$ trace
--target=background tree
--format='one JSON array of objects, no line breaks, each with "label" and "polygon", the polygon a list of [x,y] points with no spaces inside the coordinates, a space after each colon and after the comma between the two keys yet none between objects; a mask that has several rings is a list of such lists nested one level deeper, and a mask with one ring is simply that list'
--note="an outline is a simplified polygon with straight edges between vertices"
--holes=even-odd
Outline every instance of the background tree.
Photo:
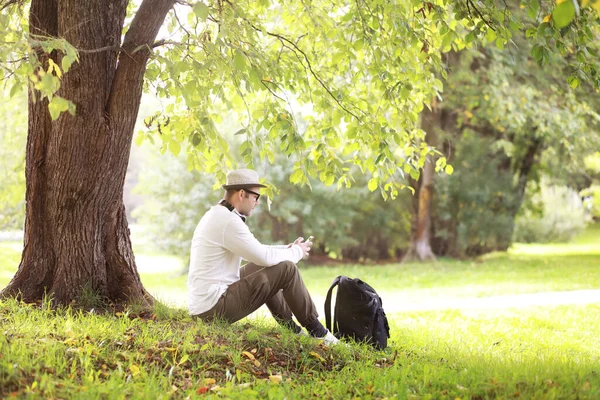
[{"label": "background tree", "polygon": [[[530,47],[536,48],[522,36],[513,36],[516,48],[508,53],[493,46],[465,51],[461,54],[460,64],[450,76],[444,105],[453,122],[446,130],[447,152],[454,151],[452,162],[457,163],[457,176],[442,179],[446,198],[439,203],[440,237],[436,240],[439,252],[454,254],[479,254],[485,251],[506,249],[511,243],[516,218],[525,198],[528,181],[538,181],[544,173],[556,175],[575,168],[585,156],[598,148],[598,119],[595,90],[587,86],[574,90],[575,82],[564,81],[569,67],[568,62],[557,54],[547,55],[541,68],[531,54]],[[463,224],[478,220],[489,228],[473,225],[469,229]],[[486,239],[481,236],[493,226],[497,232]],[[466,212],[479,214],[479,218],[466,218]],[[499,217],[483,215],[491,211]]]},{"label": "background tree", "polygon": [[[412,205],[412,211],[413,217],[411,227],[411,237],[410,246],[402,261],[404,262],[437,260],[431,247],[432,227],[431,207],[434,190],[434,166],[436,158],[434,154],[430,154],[418,179],[411,178],[414,195]],[[442,108],[438,103],[437,99],[433,99],[428,108],[424,109],[421,114],[421,126],[426,135],[427,144],[433,147],[437,146],[437,130],[441,128]]]},{"label": "background tree", "polygon": [[[467,253],[477,254],[495,249],[506,249],[511,242],[515,218],[521,207],[528,179],[536,179],[530,173],[539,160],[544,149],[559,149],[558,143],[542,143],[549,130],[555,129],[552,135],[571,147],[580,146],[590,136],[583,125],[589,108],[585,101],[590,91],[589,86],[576,96],[572,92],[566,97],[579,104],[555,102],[547,105],[523,96],[520,91],[535,91],[534,87],[546,94],[550,92],[563,93],[579,86],[582,80],[597,86],[597,65],[583,54],[597,54],[597,45],[594,41],[598,31],[596,15],[588,12],[577,16],[562,5],[555,9],[553,4],[540,4],[536,2],[522,2],[523,12],[518,9],[503,15],[494,14],[492,4],[467,2],[455,4],[457,18],[464,14],[480,14],[481,20],[464,26],[441,18],[432,18],[441,37],[441,42],[435,42],[445,54],[444,99],[439,106],[437,100],[431,103],[431,110],[424,110],[421,116],[428,143],[435,146],[438,135],[445,143],[446,155],[453,153],[469,159],[453,159],[464,164],[460,176],[442,179],[461,182],[454,192],[453,199],[460,212],[449,204],[448,182],[442,184],[445,198],[431,202],[435,187],[433,175],[425,168],[421,177],[412,184],[417,196],[413,202],[413,236],[406,260],[434,258],[430,244],[435,234],[435,251],[441,254],[463,255]],[[487,112],[494,117],[501,109],[507,119],[544,120],[541,124],[543,133],[537,132],[536,121],[520,128],[519,141],[512,144],[499,168],[511,170],[516,178],[515,185],[502,187],[504,180],[499,172],[498,180],[491,181],[492,176],[482,179],[472,173],[491,172],[488,165],[474,166],[474,155],[483,156],[473,145],[472,138],[466,146],[476,153],[468,154],[455,148],[462,146],[455,137],[444,135],[445,132],[462,132],[473,128],[469,120],[473,115],[472,110],[477,113]],[[525,109],[502,108],[497,104],[488,107],[489,94],[480,102],[482,87],[484,93],[500,83],[506,90],[497,96],[498,102],[512,103],[516,97],[530,100]],[[561,109],[566,114],[573,114],[573,123],[560,126],[554,120],[551,109]],[[510,25],[523,27],[523,33],[491,29],[494,21],[498,22],[503,19]],[[481,51],[468,45],[483,31],[487,50]],[[505,70],[495,71],[487,77],[479,73],[482,65],[505,65]],[[484,195],[493,193],[492,188],[505,190],[516,195],[514,202],[510,194],[500,196],[507,208],[499,207],[498,196]],[[511,124],[504,120],[498,125],[501,130],[512,129]],[[466,214],[469,203],[481,210]],[[431,223],[431,215],[437,213],[443,220]],[[480,211],[487,208],[495,214],[484,217]],[[489,136],[493,134],[480,127],[479,134]],[[532,107],[538,115],[523,115]],[[469,180],[463,179],[468,175],[465,166],[472,167]],[[547,77],[558,85],[545,86]],[[430,210],[437,204],[442,205],[442,211]],[[508,49],[504,49],[506,36],[510,38]],[[580,131],[581,135],[572,135],[573,130]],[[490,159],[497,159],[495,155],[489,154]],[[464,40],[451,40],[457,36]],[[563,156],[558,163],[566,162]],[[528,69],[519,69],[526,64]],[[463,224],[474,224],[468,228]]]}]

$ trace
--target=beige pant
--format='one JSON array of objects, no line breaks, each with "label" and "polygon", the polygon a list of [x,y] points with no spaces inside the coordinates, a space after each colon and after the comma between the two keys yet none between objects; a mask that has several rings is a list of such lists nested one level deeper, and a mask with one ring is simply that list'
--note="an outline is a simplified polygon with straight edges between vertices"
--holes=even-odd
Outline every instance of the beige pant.
[{"label": "beige pant", "polygon": [[241,319],[253,312],[264,304],[266,304],[273,316],[280,324],[285,325],[292,321],[293,314],[302,326],[307,326],[318,320],[318,314],[315,306],[295,264],[289,260],[273,266],[264,267],[251,263],[244,265],[240,270],[240,280],[230,285],[226,291],[212,309],[196,316],[207,321],[217,318],[223,319],[232,323]]}]

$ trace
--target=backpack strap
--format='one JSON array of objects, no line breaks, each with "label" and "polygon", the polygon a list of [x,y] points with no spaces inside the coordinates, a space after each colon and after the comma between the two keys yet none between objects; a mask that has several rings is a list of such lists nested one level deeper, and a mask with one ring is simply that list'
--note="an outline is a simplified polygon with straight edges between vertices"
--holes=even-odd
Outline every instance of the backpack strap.
[{"label": "backpack strap", "polygon": [[325,308],[326,327],[331,333],[335,333],[332,331],[331,316],[331,300],[332,292],[336,285],[337,286],[338,286],[341,280],[342,276],[337,276],[333,281],[331,286],[328,291],[326,296],[324,308]]}]

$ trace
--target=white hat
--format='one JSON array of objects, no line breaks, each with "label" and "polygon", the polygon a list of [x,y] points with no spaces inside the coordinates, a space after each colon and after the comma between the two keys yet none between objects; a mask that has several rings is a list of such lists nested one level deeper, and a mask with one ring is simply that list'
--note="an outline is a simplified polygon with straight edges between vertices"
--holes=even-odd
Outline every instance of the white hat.
[{"label": "white hat", "polygon": [[240,169],[231,171],[227,175],[226,180],[226,184],[222,186],[224,190],[233,189],[241,189],[255,187],[266,187],[266,185],[259,183],[259,176],[257,172],[253,170],[249,169]]}]

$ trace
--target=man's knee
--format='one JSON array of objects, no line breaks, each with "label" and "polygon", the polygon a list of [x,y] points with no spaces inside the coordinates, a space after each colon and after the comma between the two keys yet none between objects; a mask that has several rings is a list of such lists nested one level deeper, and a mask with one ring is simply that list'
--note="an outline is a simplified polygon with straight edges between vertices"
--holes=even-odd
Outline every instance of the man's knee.
[{"label": "man's knee", "polygon": [[290,261],[284,261],[280,263],[275,265],[274,267],[280,269],[286,273],[290,274],[294,274],[297,270],[297,266],[294,262]]}]

